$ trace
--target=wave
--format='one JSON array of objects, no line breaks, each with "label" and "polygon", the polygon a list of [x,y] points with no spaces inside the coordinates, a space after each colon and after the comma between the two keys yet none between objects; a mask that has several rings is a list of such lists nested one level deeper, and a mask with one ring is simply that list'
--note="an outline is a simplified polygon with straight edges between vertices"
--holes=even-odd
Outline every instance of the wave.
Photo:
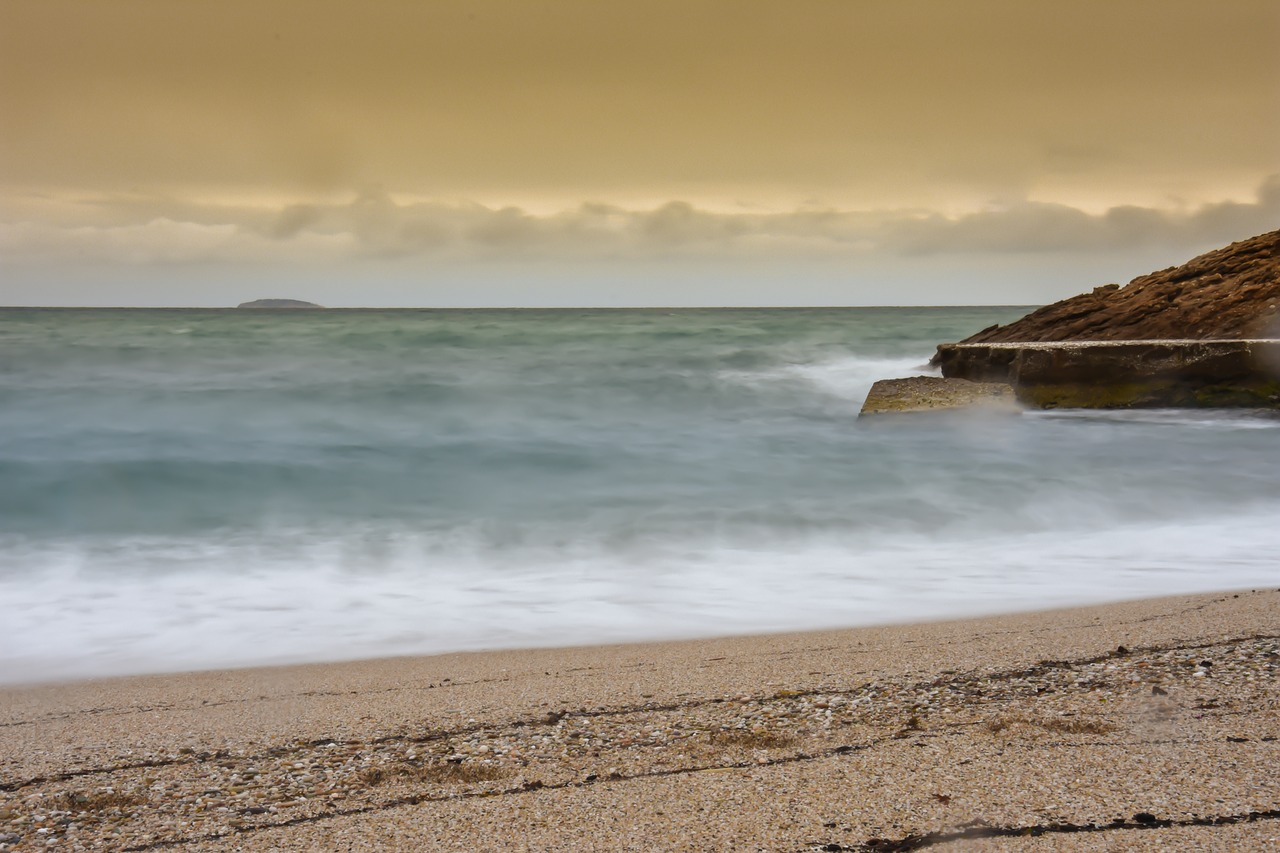
[{"label": "wave", "polygon": [[1280,462],[1272,441],[1279,419],[1254,414],[1048,413],[980,422],[933,418],[869,430],[855,422],[864,395],[875,379],[921,373],[934,343],[1022,312],[1012,309],[882,309],[873,311],[491,312],[327,312],[275,322],[231,312],[0,314],[0,584],[0,679],[8,681],[476,648],[594,642],[862,624],[1258,583],[1273,575]]},{"label": "wave", "polygon": [[7,614],[0,636],[0,680],[12,683],[129,673],[345,659],[417,653],[678,638],[936,619],[1167,594],[1274,585],[1275,504],[1241,515],[1203,519],[1193,524],[1131,524],[1081,535],[1050,531],[1007,536],[894,535],[874,539],[819,535],[751,545],[715,540],[605,542],[499,548],[459,530],[438,534],[368,532],[337,538],[317,534],[262,538],[146,539],[57,546],[7,543],[0,587]]},{"label": "wave", "polygon": [[789,386],[839,400],[847,406],[860,407],[874,382],[886,378],[896,378],[917,375],[937,375],[937,371],[927,363],[927,358],[913,356],[896,358],[843,354],[809,360],[776,358],[758,370],[722,370],[718,376],[724,381],[762,389]]}]

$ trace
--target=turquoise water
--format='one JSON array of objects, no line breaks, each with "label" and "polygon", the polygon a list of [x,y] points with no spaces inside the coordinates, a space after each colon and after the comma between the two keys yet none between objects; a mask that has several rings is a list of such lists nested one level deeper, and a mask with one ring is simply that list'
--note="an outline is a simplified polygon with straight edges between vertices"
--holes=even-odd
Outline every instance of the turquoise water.
[{"label": "turquoise water", "polygon": [[0,627],[0,681],[479,648],[556,644],[861,624],[1276,582],[1280,420],[1261,414],[1128,413],[1040,414],[993,420],[927,418],[871,425],[855,417],[872,380],[922,372],[935,344],[1026,313],[1020,308],[236,312],[184,310],[0,310],[0,599],[9,615]]}]

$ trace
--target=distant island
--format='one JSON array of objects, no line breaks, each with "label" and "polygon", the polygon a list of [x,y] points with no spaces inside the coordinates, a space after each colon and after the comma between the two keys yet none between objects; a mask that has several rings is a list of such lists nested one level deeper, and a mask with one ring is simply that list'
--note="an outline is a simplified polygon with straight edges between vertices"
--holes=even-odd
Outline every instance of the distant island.
[{"label": "distant island", "polygon": [[236,308],[246,309],[321,309],[325,306],[302,300],[273,298],[267,298],[241,303]]}]

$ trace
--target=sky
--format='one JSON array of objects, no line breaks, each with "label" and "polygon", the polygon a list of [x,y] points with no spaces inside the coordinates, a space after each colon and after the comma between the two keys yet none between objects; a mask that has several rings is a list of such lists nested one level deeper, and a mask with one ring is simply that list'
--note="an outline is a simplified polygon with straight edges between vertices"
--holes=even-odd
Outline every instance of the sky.
[{"label": "sky", "polygon": [[0,305],[223,305],[261,297],[296,297],[335,306],[406,306],[1039,304],[1185,261],[1200,252],[1280,227],[1280,6],[1272,0],[1074,0],[1068,4],[1001,0],[652,0],[626,4],[591,0],[384,0],[374,3],[303,0],[0,0]]}]

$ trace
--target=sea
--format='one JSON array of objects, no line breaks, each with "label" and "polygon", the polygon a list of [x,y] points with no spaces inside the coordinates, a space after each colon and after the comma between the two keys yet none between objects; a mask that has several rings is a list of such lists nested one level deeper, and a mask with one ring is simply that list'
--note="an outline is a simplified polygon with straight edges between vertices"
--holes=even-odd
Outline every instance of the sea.
[{"label": "sea", "polygon": [[861,402],[875,379],[926,374],[935,345],[1025,314],[1026,307],[559,310],[327,310],[323,311],[20,309],[0,310],[0,682],[11,684],[103,676],[443,652],[702,637],[941,619],[1171,594],[1280,585],[1280,418],[1251,411],[1040,411],[1008,416],[930,414],[858,419]]}]

